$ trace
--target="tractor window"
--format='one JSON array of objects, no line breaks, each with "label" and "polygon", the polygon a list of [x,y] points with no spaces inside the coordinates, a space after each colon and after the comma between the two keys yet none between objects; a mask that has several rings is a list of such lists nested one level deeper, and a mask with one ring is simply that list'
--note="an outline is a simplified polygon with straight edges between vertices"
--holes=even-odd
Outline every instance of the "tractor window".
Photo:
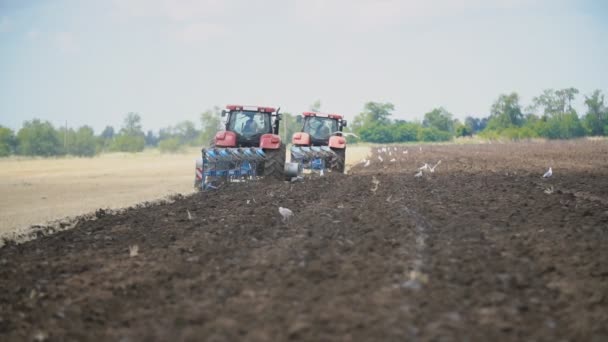
[{"label": "tractor window", "polygon": [[272,132],[270,118],[272,116],[267,113],[244,111],[235,111],[230,114],[229,130],[244,136],[253,136],[259,134],[269,133]]},{"label": "tractor window", "polygon": [[332,133],[338,131],[338,122],[333,119],[322,117],[314,117],[310,116],[305,122],[304,128],[304,132],[309,133],[313,139],[320,140],[328,140]]}]

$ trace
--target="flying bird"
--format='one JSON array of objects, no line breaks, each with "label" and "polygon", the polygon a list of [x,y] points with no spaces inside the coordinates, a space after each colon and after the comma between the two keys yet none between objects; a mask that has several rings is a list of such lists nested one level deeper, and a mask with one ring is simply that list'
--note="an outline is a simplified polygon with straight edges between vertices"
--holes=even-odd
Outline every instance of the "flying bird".
[{"label": "flying bird", "polygon": [[426,163],[421,167],[419,169],[420,171],[425,170],[429,170],[430,168],[428,164]]},{"label": "flying bird", "polygon": [[290,209],[282,207],[279,207],[278,210],[282,217],[282,221],[285,222],[290,219],[293,215],[293,213]]},{"label": "flying bird", "polygon": [[552,168],[550,167],[548,171],[541,177],[545,178],[548,178],[552,176]]},{"label": "flying bird", "polygon": [[349,132],[335,131],[337,132],[333,132],[332,135],[337,135],[335,134],[340,133],[341,135],[346,137],[351,136],[358,138],[359,138],[359,136],[353,133]]},{"label": "flying bird", "polygon": [[370,164],[370,160],[366,160],[365,165],[364,163],[364,167],[368,167]]},{"label": "flying bird", "polygon": [[415,174],[415,177],[422,177],[423,174],[421,169],[419,172]]},{"label": "flying bird", "polygon": [[439,160],[434,166],[429,168],[430,172],[433,173],[434,173],[436,167],[441,164],[441,160]]}]

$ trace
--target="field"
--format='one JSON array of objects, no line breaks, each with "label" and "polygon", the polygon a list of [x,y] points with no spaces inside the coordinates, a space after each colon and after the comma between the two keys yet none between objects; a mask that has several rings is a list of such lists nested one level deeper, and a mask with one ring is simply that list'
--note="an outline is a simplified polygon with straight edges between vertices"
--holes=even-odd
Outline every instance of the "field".
[{"label": "field", "polygon": [[[233,184],[221,191],[175,196],[168,202],[111,213],[99,210],[93,219],[78,221],[73,229],[49,235],[21,244],[9,243],[0,250],[0,340],[147,340],[350,341],[426,340],[451,341],[525,340],[548,341],[608,341],[608,143],[604,141],[570,141],[566,142],[460,145],[373,147],[368,167],[363,162],[352,167],[348,175],[331,174],[293,183],[263,181],[245,184]],[[294,216],[284,221],[278,211],[279,205],[293,210]],[[190,157],[182,180],[190,186]],[[414,176],[425,162],[437,167]],[[550,166],[554,172],[550,179],[540,177]],[[179,157],[166,157],[177,165]]]},{"label": "field", "polygon": [[[161,154],[155,150],[135,154],[113,153],[94,158],[25,159],[13,158],[0,158],[0,237],[11,234],[17,230],[25,230],[32,225],[42,225],[46,222],[89,213],[99,208],[117,209],[134,205],[141,202],[164,198],[171,195],[192,193],[194,172],[194,159],[200,154],[199,149],[194,148],[180,154]],[[355,147],[350,152],[347,162],[351,164],[366,156],[368,149]]]}]

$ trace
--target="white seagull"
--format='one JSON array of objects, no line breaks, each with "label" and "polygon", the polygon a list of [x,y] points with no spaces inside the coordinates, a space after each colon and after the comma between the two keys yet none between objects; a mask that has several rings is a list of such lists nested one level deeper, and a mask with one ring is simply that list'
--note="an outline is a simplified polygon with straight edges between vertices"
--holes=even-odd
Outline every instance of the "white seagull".
[{"label": "white seagull", "polygon": [[393,158],[389,161],[391,162],[395,162],[396,160],[397,159]]},{"label": "white seagull", "polygon": [[383,162],[383,158],[380,156],[378,156],[379,161],[382,162]]},{"label": "white seagull", "polygon": [[419,172],[415,174],[415,177],[422,177],[423,174],[421,169]]},{"label": "white seagull", "polygon": [[429,170],[430,168],[428,164],[426,163],[421,167],[419,169],[420,171],[425,170]]},{"label": "white seagull", "polygon": [[543,178],[548,178],[552,176],[552,168],[550,167],[548,171],[543,175]]},{"label": "white seagull", "polygon": [[368,167],[370,164],[370,160],[366,160],[364,166],[364,167]]},{"label": "white seagull", "polygon": [[290,209],[282,207],[279,207],[278,210],[282,217],[282,221],[285,222],[290,219],[293,215],[293,213]]},{"label": "white seagull", "polygon": [[434,166],[429,168],[430,172],[433,173],[434,173],[436,167],[441,164],[441,160],[439,160]]}]

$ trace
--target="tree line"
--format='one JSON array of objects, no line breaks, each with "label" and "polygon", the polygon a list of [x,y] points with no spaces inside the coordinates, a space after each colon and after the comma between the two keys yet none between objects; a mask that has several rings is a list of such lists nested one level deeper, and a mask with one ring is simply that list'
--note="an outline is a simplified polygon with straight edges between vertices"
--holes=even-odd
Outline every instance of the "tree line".
[{"label": "tree line", "polygon": [[[519,95],[515,92],[499,95],[492,105],[489,114],[481,117],[467,116],[462,122],[446,109],[442,107],[436,108],[424,114],[422,121],[409,121],[392,118],[395,109],[392,103],[368,102],[361,113],[357,114],[347,131],[356,133],[359,138],[349,137],[350,142],[361,141],[379,143],[412,142],[417,141],[427,142],[448,141],[456,137],[478,136],[488,139],[509,139],[513,140],[534,138],[565,139],[587,136],[608,136],[608,111],[603,94],[599,89],[584,97],[585,113],[579,115],[571,105],[580,91],[575,88],[547,89],[533,99],[527,107],[522,106]],[[177,152],[187,146],[200,146],[208,144],[221,125],[220,108],[216,107],[201,113],[199,128],[189,119],[174,126],[163,128],[156,133],[150,130],[144,133],[141,123],[141,116],[137,113],[127,113],[122,126],[117,132],[109,125],[97,136],[89,125],[76,129],[63,127],[55,128],[50,122],[37,119],[24,122],[23,127],[15,133],[11,129],[0,126],[0,157],[12,155],[37,156],[59,156],[63,155],[90,156],[105,152],[140,152],[146,147],[157,147],[163,152]],[[280,134],[286,141],[290,141],[292,134],[299,130],[295,115],[283,112]],[[320,101],[316,101],[309,110],[319,111],[321,107]]]},{"label": "tree line", "polygon": [[567,139],[588,136],[608,136],[608,109],[605,103],[604,95],[599,89],[584,98],[586,112],[580,116],[571,105],[579,92],[577,88],[555,89],[545,89],[542,94],[533,98],[529,107],[522,106],[518,93],[501,94],[491,106],[489,115],[481,117],[467,116],[462,122],[442,106],[425,113],[422,121],[408,121],[391,118],[395,107],[390,103],[369,102],[365,104],[364,111],[356,116],[350,128],[363,141],[379,143],[386,143],[416,141],[448,141],[456,137],[463,137],[475,135],[488,139],[506,139],[513,140],[537,138],[558,139]]},{"label": "tree line", "polygon": [[200,119],[203,127],[197,129],[195,123],[188,120],[181,122],[174,126],[163,128],[156,133],[150,130],[145,133],[142,128],[141,115],[133,112],[126,114],[121,128],[117,131],[111,126],[107,126],[99,135],[95,135],[94,130],[89,126],[83,126],[77,129],[62,127],[56,128],[50,122],[37,119],[25,121],[22,127],[15,133],[9,128],[0,126],[0,157],[14,155],[47,157],[69,155],[88,157],[105,152],[138,152],[143,151],[145,147],[159,147],[162,152],[176,152],[187,146],[198,146],[211,140],[220,124],[219,108],[215,108],[201,114]]}]

